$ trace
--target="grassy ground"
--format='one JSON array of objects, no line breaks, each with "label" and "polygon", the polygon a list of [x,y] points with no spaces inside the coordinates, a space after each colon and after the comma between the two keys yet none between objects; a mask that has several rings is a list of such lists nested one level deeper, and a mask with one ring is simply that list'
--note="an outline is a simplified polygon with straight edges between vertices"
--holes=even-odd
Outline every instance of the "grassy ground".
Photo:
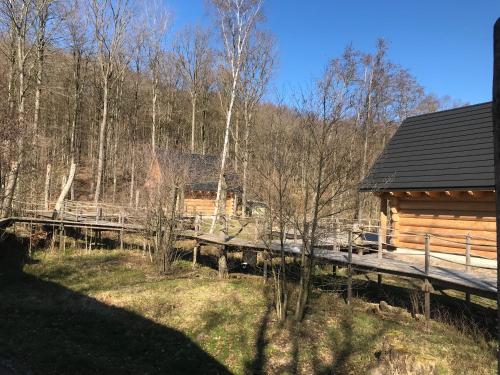
[{"label": "grassy ground", "polygon": [[188,262],[181,263],[179,273],[170,277],[157,277],[143,253],[131,251],[95,251],[90,254],[69,251],[65,257],[39,252],[20,274],[0,273],[0,361],[21,369],[28,368],[35,374],[125,374],[191,374],[258,373],[281,374],[362,374],[370,371],[374,374],[390,373],[483,374],[495,373],[495,353],[493,345],[477,332],[460,330],[450,325],[434,322],[429,326],[413,319],[400,311],[381,313],[371,304],[359,299],[349,308],[337,293],[315,291],[306,319],[299,325],[288,323],[281,325],[276,321],[270,298],[260,277],[249,275],[235,275],[229,280],[219,281],[214,270],[203,266],[193,270]]}]

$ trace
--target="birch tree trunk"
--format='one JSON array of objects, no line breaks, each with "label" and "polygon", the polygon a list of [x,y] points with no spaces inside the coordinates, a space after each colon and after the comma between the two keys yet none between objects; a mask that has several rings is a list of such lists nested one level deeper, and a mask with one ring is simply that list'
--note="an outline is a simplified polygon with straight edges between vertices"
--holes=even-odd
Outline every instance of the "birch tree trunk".
[{"label": "birch tree trunk", "polygon": [[151,138],[152,144],[151,142],[153,152],[155,152],[156,148],[156,126],[157,126],[156,122],[157,112],[156,114],[157,102],[157,94],[158,78],[156,73],[153,73],[152,99],[152,131],[151,135],[152,139]]},{"label": "birch tree trunk", "polygon": [[106,130],[108,111],[108,78],[106,74],[103,84],[103,104],[102,117],[99,130],[98,162],[97,170],[97,174],[94,199],[95,203],[99,203],[101,192],[102,186],[103,172],[104,166],[105,140]]},{"label": "birch tree trunk", "polygon": [[226,161],[228,156],[229,148],[229,140],[231,120],[233,108],[234,103],[236,94],[236,87],[237,81],[234,79],[233,86],[231,93],[231,96],[226,117],[225,132],[223,146],[223,150],[221,156],[221,162],[218,181],[214,214],[209,233],[213,234],[215,230],[216,224],[221,213],[220,211],[222,205],[221,198],[223,194],[222,190],[223,186],[224,178],[226,167]]},{"label": "birch tree trunk", "polygon": [[73,183],[74,178],[76,170],[76,163],[72,162],[70,168],[69,174],[67,178],[59,196],[56,202],[52,216],[55,219],[58,215],[61,209],[63,203]]},{"label": "birch tree trunk", "polygon": [[194,92],[191,96],[191,111],[192,109],[191,118],[191,153],[195,153],[195,143],[196,123],[196,111],[197,97],[195,93]]},{"label": "birch tree trunk", "polygon": [[51,181],[52,170],[52,167],[51,163],[48,163],[46,169],[45,185],[44,192],[44,209],[47,210],[49,209],[50,189]]},{"label": "birch tree trunk", "polygon": [[243,143],[244,147],[244,152],[242,164],[242,217],[245,218],[246,216],[247,205],[248,205],[247,201],[248,191],[247,193],[248,187],[248,167],[250,154],[249,151],[250,125],[251,117],[251,112],[250,114],[246,105],[245,110],[244,116],[245,122],[245,130]]}]

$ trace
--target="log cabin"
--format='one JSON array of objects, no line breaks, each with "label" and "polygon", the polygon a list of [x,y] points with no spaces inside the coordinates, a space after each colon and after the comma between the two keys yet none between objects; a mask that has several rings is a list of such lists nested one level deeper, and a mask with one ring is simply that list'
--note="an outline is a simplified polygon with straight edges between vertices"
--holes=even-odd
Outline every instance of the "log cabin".
[{"label": "log cabin", "polygon": [[[220,158],[212,155],[188,154],[164,150],[157,150],[152,158],[146,179],[145,187],[149,189],[157,185],[161,177],[172,173],[185,175],[182,178],[184,186],[177,203],[179,212],[184,215],[213,215],[214,213],[220,166]],[[233,216],[238,213],[241,190],[240,180],[229,162],[224,176],[223,191],[223,199],[225,203],[221,209],[221,214]]]},{"label": "log cabin", "polygon": [[468,242],[471,256],[496,259],[496,238],[493,133],[492,110],[490,102],[406,118],[360,185],[360,190],[373,193],[380,197],[380,223],[382,239],[390,247],[398,249],[424,249],[425,234],[431,234],[431,251],[464,255]]}]

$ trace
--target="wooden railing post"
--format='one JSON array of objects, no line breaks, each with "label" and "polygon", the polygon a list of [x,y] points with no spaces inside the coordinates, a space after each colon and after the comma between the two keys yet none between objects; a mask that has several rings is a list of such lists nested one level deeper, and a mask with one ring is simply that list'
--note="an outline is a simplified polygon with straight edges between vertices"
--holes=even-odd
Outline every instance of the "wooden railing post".
[{"label": "wooden railing post", "polygon": [[[465,271],[466,273],[470,272],[471,260],[471,236],[469,232],[466,237],[466,254],[465,267]],[[469,291],[465,293],[465,298],[467,303],[470,303],[471,299],[471,295]]]},{"label": "wooden railing post", "polygon": [[337,217],[335,220],[335,230],[334,235],[335,233],[334,245],[334,249],[335,251],[339,251],[340,250],[339,245],[340,229],[339,220]]},{"label": "wooden railing post", "polygon": [[471,259],[471,253],[470,255],[471,249],[471,235],[469,234],[467,234],[466,239],[466,264],[465,271],[468,272],[470,271]]},{"label": "wooden railing post", "polygon": [[123,250],[123,244],[124,226],[124,217],[121,211],[119,214],[119,223],[121,224],[120,231],[120,250]]},{"label": "wooden railing post", "polygon": [[430,264],[430,235],[426,233],[424,238],[425,240],[425,265],[424,263],[425,269],[425,274],[427,275],[429,274]]},{"label": "wooden railing post", "polygon": [[[424,303],[425,317],[428,321],[430,318],[430,297],[431,285],[427,277],[426,277],[424,283]],[[425,238],[425,262],[424,266],[425,274],[427,276],[429,275],[430,267],[430,235],[426,233]]]},{"label": "wooden railing post", "polygon": [[[378,247],[377,258],[382,261],[383,255],[383,232],[381,227],[379,225],[377,232]],[[378,273],[377,276],[377,283],[379,288],[381,288],[382,284],[382,274]]]},{"label": "wooden railing post", "polygon": [[349,230],[348,235],[348,260],[347,275],[348,277],[347,282],[347,304],[351,306],[352,298],[352,236],[352,230]]}]

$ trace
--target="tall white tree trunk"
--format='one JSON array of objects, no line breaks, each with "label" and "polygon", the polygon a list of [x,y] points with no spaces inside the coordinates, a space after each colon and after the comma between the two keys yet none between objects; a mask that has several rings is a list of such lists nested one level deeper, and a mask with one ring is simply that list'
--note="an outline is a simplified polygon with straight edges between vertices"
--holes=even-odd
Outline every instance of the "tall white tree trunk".
[{"label": "tall white tree trunk", "polygon": [[244,147],[244,152],[242,164],[242,209],[242,217],[245,218],[246,216],[246,211],[248,203],[247,202],[248,197],[247,193],[248,175],[248,166],[250,154],[249,151],[250,126],[251,114],[246,107],[244,116],[245,120]]},{"label": "tall white tree trunk", "polygon": [[196,122],[196,107],[197,99],[196,94],[192,94],[191,102],[192,106],[191,121],[191,153],[195,153],[195,142]]},{"label": "tall white tree trunk", "polygon": [[44,209],[47,210],[49,209],[50,189],[51,181],[52,170],[52,167],[51,163],[48,163],[46,169],[45,185],[44,192]]},{"label": "tall white tree trunk", "polygon": [[154,153],[156,149],[156,126],[157,128],[156,119],[157,115],[156,111],[157,105],[157,93],[158,79],[154,73],[152,92],[152,131],[151,135],[152,139],[152,149]]},{"label": "tall white tree trunk", "polygon": [[102,184],[104,164],[105,143],[106,127],[107,123],[108,103],[108,77],[105,77],[104,81],[103,94],[103,106],[102,117],[99,132],[99,142],[97,174],[95,190],[94,199],[95,203],[98,203],[100,199]]},{"label": "tall white tree trunk", "polygon": [[73,182],[76,170],[76,163],[72,162],[70,168],[69,174],[62,189],[57,201],[56,202],[53,213],[53,218],[56,218],[60,211],[63,203],[68,193]]},{"label": "tall white tree trunk", "polygon": [[225,134],[224,137],[223,150],[221,156],[221,163],[218,182],[214,214],[211,225],[210,230],[211,235],[214,231],[219,217],[222,204],[221,199],[223,194],[222,190],[224,182],[224,178],[226,166],[226,161],[228,156],[229,146],[229,141],[230,129],[232,114],[236,93],[236,86],[237,82],[236,78],[233,82],[233,87],[232,87],[230,100],[226,116]]},{"label": "tall white tree trunk", "polygon": [[12,161],[10,171],[7,180],[5,190],[5,194],[2,206],[1,208],[0,217],[6,217],[9,213],[12,206],[12,203],[17,183],[19,170],[20,165],[22,161],[22,157],[19,157],[18,160]]}]

